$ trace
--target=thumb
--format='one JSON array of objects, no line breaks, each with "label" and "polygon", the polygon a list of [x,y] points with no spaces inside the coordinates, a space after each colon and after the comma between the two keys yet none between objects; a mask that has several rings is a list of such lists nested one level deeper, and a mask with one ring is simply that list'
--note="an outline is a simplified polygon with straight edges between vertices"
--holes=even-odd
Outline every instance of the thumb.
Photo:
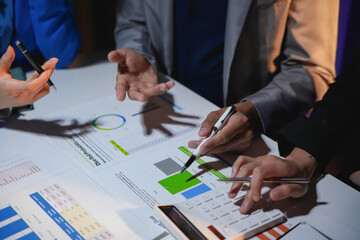
[{"label": "thumb", "polygon": [[13,48],[10,45],[7,49],[7,50],[3,55],[0,60],[0,72],[9,72],[9,70],[13,61],[15,57],[15,53]]}]

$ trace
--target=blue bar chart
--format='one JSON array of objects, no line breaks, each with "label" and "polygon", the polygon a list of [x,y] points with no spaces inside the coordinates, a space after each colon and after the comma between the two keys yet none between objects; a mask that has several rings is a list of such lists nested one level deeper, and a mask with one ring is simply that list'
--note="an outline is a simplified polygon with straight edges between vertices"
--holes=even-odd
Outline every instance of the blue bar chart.
[{"label": "blue bar chart", "polygon": [[7,206],[7,207],[0,209],[0,239],[7,239],[5,238],[14,239],[27,239],[31,240],[40,239],[33,231],[28,225],[17,213],[11,206]]}]

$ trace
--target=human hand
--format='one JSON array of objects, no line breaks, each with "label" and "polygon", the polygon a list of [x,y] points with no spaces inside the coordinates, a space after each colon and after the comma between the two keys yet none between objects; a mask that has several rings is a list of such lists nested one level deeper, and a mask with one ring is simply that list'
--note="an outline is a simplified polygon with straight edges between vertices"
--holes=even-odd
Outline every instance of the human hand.
[{"label": "human hand", "polygon": [[0,61],[0,109],[11,107],[21,106],[34,103],[36,101],[49,93],[49,87],[47,81],[53,73],[55,66],[59,59],[53,58],[46,62],[43,66],[44,72],[39,75],[36,71],[25,81],[13,79],[9,69],[15,57],[15,53],[12,47],[10,45],[7,50],[1,58]]},{"label": "human hand", "polygon": [[108,54],[108,58],[110,62],[118,63],[118,69],[116,87],[115,85],[116,92],[116,96],[119,101],[123,101],[125,98],[127,93],[130,99],[135,100],[142,102],[146,101],[148,97],[163,94],[176,84],[172,80],[165,83],[158,83],[158,79],[155,71],[153,68],[146,60],[143,56],[135,51],[128,49],[119,49],[112,51]]},{"label": "human hand", "polygon": [[[244,102],[233,105],[238,109],[229,119],[226,124],[222,127],[218,133],[208,140],[201,146],[200,150],[200,154],[203,155],[209,153],[234,152],[242,152],[250,146],[252,138],[254,137],[253,126],[255,125],[252,123],[257,115],[256,109],[253,104],[249,102]],[[210,112],[202,124],[198,133],[200,137],[206,137],[210,135],[213,127],[216,122],[227,108],[226,107],[219,110]],[[195,140],[189,141],[188,146],[191,148],[196,148],[200,144],[203,139]]]},{"label": "human hand", "polygon": [[[244,156],[240,156],[233,165],[231,177],[247,177],[251,175],[250,189],[248,190],[240,208],[241,213],[245,214],[250,210],[254,203],[260,200],[261,196],[261,190],[262,184],[265,178],[278,177],[293,177],[310,178],[312,175],[316,166],[316,159],[305,151],[299,148],[295,148],[291,154],[285,159],[280,158],[272,155],[255,158]],[[308,185],[306,184],[286,184],[284,183],[277,186],[270,191],[270,199],[277,201],[290,197],[297,198],[301,197],[306,194]],[[243,183],[233,183],[228,194],[229,198],[235,198]]]}]

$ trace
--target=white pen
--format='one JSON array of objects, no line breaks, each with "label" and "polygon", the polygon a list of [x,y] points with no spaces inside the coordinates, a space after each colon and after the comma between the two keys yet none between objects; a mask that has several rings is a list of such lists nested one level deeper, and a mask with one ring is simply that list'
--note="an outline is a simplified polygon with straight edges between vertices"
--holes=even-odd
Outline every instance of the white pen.
[{"label": "white pen", "polygon": [[200,149],[201,147],[204,143],[218,132],[222,125],[232,114],[236,112],[236,110],[235,106],[229,106],[219,119],[215,124],[212,129],[212,133],[206,138],[202,141],[192,154],[189,159],[185,164],[182,169],[181,168],[180,174],[184,172],[196,159],[200,157]]}]

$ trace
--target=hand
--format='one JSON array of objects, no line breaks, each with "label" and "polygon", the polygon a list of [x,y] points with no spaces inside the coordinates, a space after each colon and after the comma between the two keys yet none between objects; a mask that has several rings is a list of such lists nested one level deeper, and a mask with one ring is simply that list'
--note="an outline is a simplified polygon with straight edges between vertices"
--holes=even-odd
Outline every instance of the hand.
[{"label": "hand", "polygon": [[7,50],[1,58],[0,61],[0,109],[11,107],[21,106],[34,103],[36,101],[49,93],[49,87],[47,81],[53,73],[55,66],[59,59],[53,58],[46,62],[43,66],[44,72],[39,75],[36,71],[25,81],[13,79],[9,69],[15,57],[15,53],[12,47],[10,45]]},{"label": "hand", "polygon": [[[253,104],[249,102],[243,102],[241,103],[235,104],[237,111],[230,117],[228,121],[222,129],[215,135],[205,143],[201,146],[200,153],[202,155],[209,153],[234,152],[242,152],[251,145],[251,141],[254,136],[253,128],[254,124],[253,122],[257,121],[258,117],[257,112]],[[218,110],[210,113],[206,118],[202,124],[198,133],[200,137],[206,137],[211,134],[212,128],[223,113],[227,108],[227,107]],[[192,148],[196,148],[200,144],[202,140],[192,140],[194,141],[189,141],[188,146]]]},{"label": "hand", "polygon": [[118,50],[111,51],[108,55],[109,61],[118,63],[118,69],[116,87],[116,96],[119,101],[123,101],[126,96],[126,91],[130,99],[135,100],[142,102],[146,101],[148,97],[163,94],[176,84],[172,80],[165,83],[158,84],[158,79],[155,71],[152,66],[148,63],[144,57],[135,51],[128,49],[116,49]]},{"label": "hand", "polygon": [[[257,158],[253,158],[245,156],[240,156],[233,165],[231,177],[245,177],[252,176],[250,187],[240,208],[240,212],[244,214],[250,210],[254,203],[260,200],[261,196],[261,189],[264,178],[277,177],[293,177],[310,178],[312,175],[316,166],[316,159],[305,151],[299,148],[295,148],[291,154],[287,158],[283,159],[272,155],[270,156],[264,156]],[[270,191],[270,198],[275,201],[281,200],[289,197],[298,198],[306,194],[307,190],[307,184],[281,184]],[[235,198],[242,185],[241,183],[233,183],[228,194],[229,198]]]}]

